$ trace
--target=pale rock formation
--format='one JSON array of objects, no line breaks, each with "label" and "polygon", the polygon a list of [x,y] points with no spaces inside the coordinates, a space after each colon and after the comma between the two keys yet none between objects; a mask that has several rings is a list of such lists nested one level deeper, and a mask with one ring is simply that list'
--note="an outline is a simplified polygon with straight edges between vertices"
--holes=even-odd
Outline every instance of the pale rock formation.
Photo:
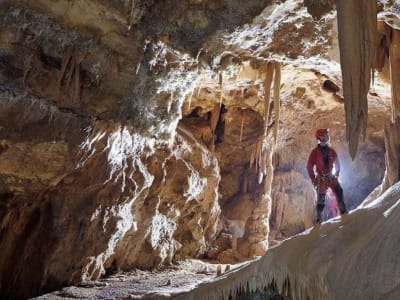
[{"label": "pale rock formation", "polygon": [[377,38],[377,2],[374,0],[369,0],[365,1],[361,0],[352,1],[338,0],[336,4],[337,8],[337,12],[339,37],[340,59],[343,81],[343,92],[345,104],[346,124],[346,136],[349,146],[350,155],[354,159],[356,155],[360,135],[365,136],[366,132],[368,115],[368,105],[367,94],[370,88],[371,76],[371,71],[374,67]]},{"label": "pale rock formation", "polygon": [[[400,273],[398,251],[400,244],[396,236],[400,218],[399,198],[400,192],[400,184],[396,183],[372,203],[344,217],[335,219],[322,225],[318,228],[314,228],[292,238],[269,250],[262,258],[239,269],[226,273],[214,282],[202,285],[190,292],[179,295],[173,299],[240,299],[240,295],[247,293],[251,294],[257,291],[259,296],[275,293],[279,295],[293,299],[358,299],[375,298],[396,299],[400,297],[399,281]],[[366,231],[366,224],[370,225]],[[370,276],[361,276],[366,273]]]},{"label": "pale rock formation", "polygon": [[302,174],[292,170],[291,172],[276,172],[274,178],[274,189],[272,195],[273,202],[272,203],[273,210],[271,216],[272,227],[276,230],[275,235],[283,234],[283,236],[289,236],[295,232],[301,232],[312,226],[314,218],[315,203],[314,202],[315,192],[312,187]]}]

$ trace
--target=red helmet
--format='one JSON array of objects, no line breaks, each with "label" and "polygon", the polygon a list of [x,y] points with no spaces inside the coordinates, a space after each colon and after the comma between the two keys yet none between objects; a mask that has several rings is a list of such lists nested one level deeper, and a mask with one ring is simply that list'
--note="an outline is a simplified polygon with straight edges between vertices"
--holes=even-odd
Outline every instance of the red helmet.
[{"label": "red helmet", "polygon": [[328,134],[329,136],[329,128],[321,128],[317,130],[315,134],[317,140],[320,136]]}]

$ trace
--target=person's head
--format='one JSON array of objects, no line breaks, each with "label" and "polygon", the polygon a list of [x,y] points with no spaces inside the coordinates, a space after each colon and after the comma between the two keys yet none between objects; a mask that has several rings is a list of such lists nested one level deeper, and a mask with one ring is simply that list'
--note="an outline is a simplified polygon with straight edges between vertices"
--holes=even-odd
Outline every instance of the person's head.
[{"label": "person's head", "polygon": [[330,143],[329,128],[321,128],[317,130],[315,135],[318,143],[319,144],[322,146],[325,146],[329,144]]}]

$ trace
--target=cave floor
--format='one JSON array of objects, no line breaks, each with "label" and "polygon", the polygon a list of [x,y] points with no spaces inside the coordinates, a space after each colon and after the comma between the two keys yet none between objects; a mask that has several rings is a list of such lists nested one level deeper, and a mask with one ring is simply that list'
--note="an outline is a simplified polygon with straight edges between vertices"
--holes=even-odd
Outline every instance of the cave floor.
[{"label": "cave floor", "polygon": [[112,275],[106,278],[95,281],[84,282],[77,286],[70,286],[54,292],[40,296],[34,299],[137,299],[168,299],[177,294],[194,289],[199,284],[216,280],[218,278],[217,269],[221,268],[221,275],[229,271],[249,263],[247,262],[236,264],[214,264],[199,260],[184,260],[160,270],[147,271],[139,270]]}]

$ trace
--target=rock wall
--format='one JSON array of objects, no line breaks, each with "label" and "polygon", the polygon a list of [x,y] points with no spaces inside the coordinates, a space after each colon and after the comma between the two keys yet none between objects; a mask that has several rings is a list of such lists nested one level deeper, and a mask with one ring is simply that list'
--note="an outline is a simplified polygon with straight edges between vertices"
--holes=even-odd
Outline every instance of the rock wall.
[{"label": "rock wall", "polygon": [[2,257],[0,263],[0,295],[25,298],[68,284],[95,279],[108,274],[137,267],[152,268],[186,257],[215,257],[232,246],[232,241],[222,250],[213,244],[224,229],[218,192],[221,178],[220,164],[215,154],[187,129],[178,126],[182,104],[199,76],[199,66],[206,67],[211,62],[207,53],[200,49],[204,41],[221,29],[231,28],[248,21],[265,7],[270,1],[250,1],[244,6],[236,1],[172,1],[165,3],[150,1],[1,1],[0,6],[0,74],[1,98],[0,211]]},{"label": "rock wall", "polygon": [[[130,127],[111,122],[99,121],[81,130],[81,139],[67,145],[76,134],[59,124],[53,124],[53,130],[64,135],[65,140],[49,136],[50,141],[35,141],[28,144],[8,141],[0,159],[0,164],[7,176],[2,175],[8,189],[2,193],[1,232],[0,244],[2,249],[0,280],[3,294],[11,293],[18,297],[24,297],[58,287],[63,284],[96,279],[103,275],[136,267],[151,268],[171,262],[173,258],[196,257],[202,256],[208,250],[209,242],[215,238],[220,210],[216,191],[220,179],[218,162],[214,156],[187,133],[177,134],[173,145],[163,144],[136,134]],[[46,130],[47,118],[38,120],[44,124],[27,124],[37,126],[36,130]],[[68,150],[76,150],[67,165]],[[31,162],[38,170],[28,167]],[[18,131],[20,137],[24,137],[24,132]],[[33,182],[36,190],[32,192]],[[77,130],[77,126],[68,129]],[[50,124],[58,121],[50,120]]]},{"label": "rock wall", "polygon": [[[154,268],[184,258],[206,258],[222,262],[235,262],[264,254],[269,245],[270,222],[273,227],[271,239],[279,239],[307,228],[312,222],[313,193],[305,172],[305,160],[314,143],[313,132],[318,127],[334,127],[333,140],[340,153],[347,153],[342,91],[338,64],[329,60],[328,51],[332,44],[334,14],[324,7],[324,18],[314,20],[301,0],[283,1],[272,5],[272,1],[166,1],[31,1],[0,1],[0,249],[0,296],[25,298],[69,284],[73,284],[133,268]],[[375,107],[367,142],[353,166],[358,180],[344,187],[353,202],[369,190],[355,191],[356,187],[374,185],[378,180],[383,159],[383,131],[381,125],[388,117],[384,94],[370,97]],[[320,87],[329,79],[338,88],[328,91]],[[346,155],[343,161],[350,165],[350,159]]]}]

